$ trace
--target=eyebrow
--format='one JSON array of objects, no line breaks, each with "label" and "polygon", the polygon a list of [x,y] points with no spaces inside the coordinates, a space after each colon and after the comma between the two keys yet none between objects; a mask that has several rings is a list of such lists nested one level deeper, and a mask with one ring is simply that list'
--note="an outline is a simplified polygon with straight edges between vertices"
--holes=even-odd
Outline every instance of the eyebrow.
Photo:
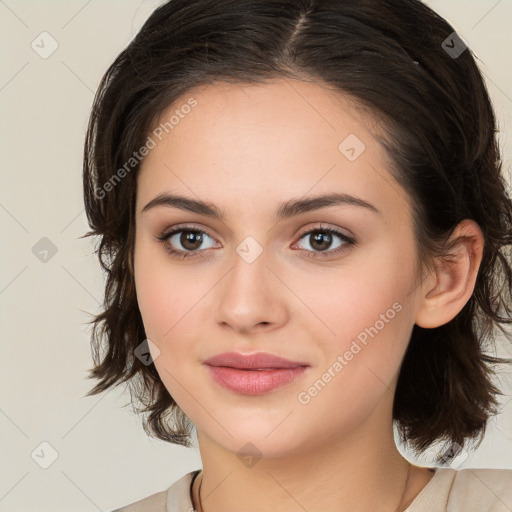
[{"label": "eyebrow", "polygon": [[[313,197],[296,199],[292,199],[282,204],[276,212],[276,218],[280,220],[308,212],[331,206],[346,205],[361,207],[379,214],[382,214],[374,205],[360,198],[344,193],[333,193]],[[145,205],[141,212],[142,213],[159,206],[170,207],[179,209],[203,215],[221,220],[225,220],[225,215],[215,204],[193,199],[182,196],[165,193],[161,193]]]}]

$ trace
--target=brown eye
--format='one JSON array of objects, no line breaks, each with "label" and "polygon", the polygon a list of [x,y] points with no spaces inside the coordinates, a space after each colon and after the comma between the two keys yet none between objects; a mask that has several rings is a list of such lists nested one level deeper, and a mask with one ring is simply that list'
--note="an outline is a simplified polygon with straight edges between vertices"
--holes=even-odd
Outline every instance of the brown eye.
[{"label": "brown eye", "polygon": [[[208,234],[201,230],[185,226],[177,226],[166,232],[156,238],[164,245],[165,250],[170,254],[181,258],[185,258],[195,256],[207,249],[215,246],[215,242]],[[208,238],[214,242],[210,246],[203,247]]]},{"label": "brown eye", "polygon": [[333,239],[333,235],[329,233],[321,232],[314,232],[309,235],[309,239],[310,245],[314,250],[323,251],[328,250],[332,243]]},{"label": "brown eye", "polygon": [[203,234],[199,231],[185,231],[184,229],[179,237],[179,242],[185,250],[193,251],[199,249],[203,241]]},{"label": "brown eye", "polygon": [[[302,249],[306,250],[309,257],[321,257],[325,254],[318,256],[318,253],[325,253],[326,256],[335,254],[345,250],[355,244],[355,240],[332,228],[317,228],[307,232],[301,236],[300,240],[304,240],[308,243]],[[333,247],[332,247],[335,242],[337,238],[340,242]]]}]

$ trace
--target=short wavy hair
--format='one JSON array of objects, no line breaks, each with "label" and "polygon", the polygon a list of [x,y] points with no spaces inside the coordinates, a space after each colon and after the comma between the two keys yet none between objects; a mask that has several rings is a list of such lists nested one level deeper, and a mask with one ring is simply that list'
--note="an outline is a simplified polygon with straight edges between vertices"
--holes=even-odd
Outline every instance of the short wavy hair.
[{"label": "short wavy hair", "polygon": [[436,258],[449,258],[453,230],[462,219],[472,219],[479,224],[486,241],[473,295],[453,320],[437,328],[427,329],[415,325],[401,367],[394,399],[393,417],[403,441],[418,454],[440,440],[463,448],[468,441],[482,441],[489,417],[499,412],[497,394],[503,395],[493,383],[497,365],[512,361],[489,355],[499,330],[506,335],[511,322],[512,296],[512,202],[502,170],[495,115],[485,84],[472,53],[449,23],[418,0],[170,0],[155,10],[128,46],[121,52],[103,76],[93,102],[84,149],[83,183],[86,212],[91,231],[84,235],[101,237],[96,252],[107,279],[102,311],[94,316],[91,340],[94,365],[88,377],[100,380],[86,395],[93,395],[125,382],[130,389],[132,404],[144,415],[143,426],[147,434],[180,445],[191,446],[192,424],[166,389],[153,364],[145,365],[133,353],[146,337],[136,295],[133,268],[136,187],[139,162],[114,187],[112,179],[144,144],[163,111],[193,88],[218,82],[238,84],[264,83],[273,79],[311,80],[349,97],[380,120],[385,134],[379,140],[390,158],[392,175],[412,199],[415,240],[420,263],[433,270]]}]

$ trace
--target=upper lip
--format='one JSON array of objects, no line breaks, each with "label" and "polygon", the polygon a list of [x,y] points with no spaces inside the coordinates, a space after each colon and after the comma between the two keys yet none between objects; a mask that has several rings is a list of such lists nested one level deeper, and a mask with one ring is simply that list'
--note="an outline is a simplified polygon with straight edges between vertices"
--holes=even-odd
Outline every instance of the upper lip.
[{"label": "upper lip", "polygon": [[305,366],[310,366],[306,363],[289,360],[269,353],[260,352],[248,355],[235,352],[226,352],[214,356],[202,362],[207,365],[229,367],[243,369],[256,369],[279,368],[291,368]]}]

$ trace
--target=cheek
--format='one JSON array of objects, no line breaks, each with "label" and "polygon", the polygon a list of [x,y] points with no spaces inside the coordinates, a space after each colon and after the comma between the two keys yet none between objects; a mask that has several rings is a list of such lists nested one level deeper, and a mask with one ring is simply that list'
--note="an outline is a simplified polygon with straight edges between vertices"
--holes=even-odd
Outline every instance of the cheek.
[{"label": "cheek", "polygon": [[390,388],[397,373],[407,346],[413,324],[413,306],[411,302],[411,288],[415,278],[412,256],[406,248],[398,249],[389,245],[353,260],[351,265],[336,278],[332,279],[332,271],[315,282],[325,284],[313,288],[304,280],[300,293],[307,293],[307,303],[318,315],[322,322],[310,316],[319,327],[315,343],[321,348],[322,356],[317,372],[306,385],[314,384],[315,379],[319,379],[317,388],[323,391],[312,397],[305,388],[304,403],[310,398],[316,403],[314,407],[328,408],[330,403],[339,403],[344,411],[351,410],[356,416],[356,410],[364,405],[353,400],[356,396],[365,397],[366,405],[371,406]]},{"label": "cheek", "polygon": [[134,266],[137,298],[147,337],[155,340],[159,346],[168,338],[172,336],[173,328],[180,326],[182,322],[187,320],[187,315],[204,294],[203,285],[180,265],[172,264],[164,249],[159,246],[153,248],[148,244],[136,246]]},{"label": "cheek", "polygon": [[397,310],[404,310],[411,299],[411,292],[415,278],[412,249],[405,244],[398,248],[395,244],[383,243],[378,246],[356,252],[337,267],[318,267],[313,274],[309,269],[293,274],[293,290],[306,306],[305,313],[310,329],[315,323],[320,337],[335,350],[342,350],[353,339],[360,335],[362,341],[369,336],[368,330],[374,331],[373,326],[377,326],[379,334],[389,333],[405,319],[405,315]]},{"label": "cheek", "polygon": [[156,341],[161,339],[163,333],[172,326],[171,312],[175,310],[171,305],[172,295],[168,293],[169,288],[166,276],[161,273],[156,265],[152,265],[146,264],[144,257],[138,259],[135,268],[135,281],[138,304],[145,328],[146,334],[148,338]]},{"label": "cheek", "polygon": [[350,430],[358,425],[381,404],[389,407],[393,400],[395,381],[406,349],[412,323],[411,309],[398,292],[394,293],[383,286],[381,289],[373,288],[374,293],[380,291],[381,295],[377,301],[374,294],[368,301],[368,296],[360,291],[358,297],[352,297],[351,307],[338,309],[338,317],[333,317],[332,323],[337,335],[318,336],[317,343],[323,353],[321,361],[314,373],[298,391],[297,399],[299,411],[306,422],[311,418],[325,417],[329,419],[324,427],[334,435],[342,429]]},{"label": "cheek", "polygon": [[[136,255],[135,266],[135,281],[138,305],[143,321],[146,337],[158,347],[158,355],[152,352],[154,364],[166,388],[178,404],[186,410],[187,395],[184,391],[184,379],[181,372],[184,364],[188,363],[191,356],[190,343],[191,330],[187,324],[190,320],[193,306],[200,298],[199,290],[196,289],[197,283],[192,285],[185,280],[183,271],[178,268],[156,261],[155,254],[145,254],[142,250]],[[187,383],[186,388],[190,387]]]}]

